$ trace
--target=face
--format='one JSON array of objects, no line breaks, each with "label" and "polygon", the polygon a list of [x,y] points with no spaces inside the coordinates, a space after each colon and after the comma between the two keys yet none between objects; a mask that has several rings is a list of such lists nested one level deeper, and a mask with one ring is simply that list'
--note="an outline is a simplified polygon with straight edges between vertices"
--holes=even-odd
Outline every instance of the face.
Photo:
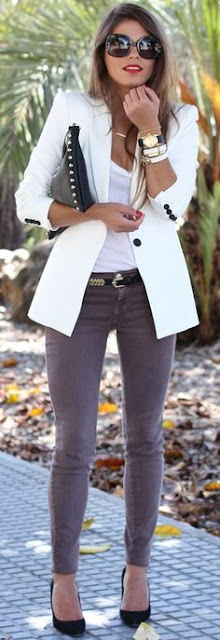
[{"label": "face", "polygon": [[[129,53],[129,54],[124,57],[114,57],[110,55],[105,50],[104,58],[107,70],[109,75],[121,93],[127,93],[128,90],[144,84],[150,79],[156,60],[154,59],[145,59],[139,55],[137,48],[134,46]],[[113,34],[121,34],[129,36],[133,42],[135,42],[144,36],[151,34],[135,20],[129,19],[130,20],[125,19],[118,23],[116,27],[110,32]]]}]

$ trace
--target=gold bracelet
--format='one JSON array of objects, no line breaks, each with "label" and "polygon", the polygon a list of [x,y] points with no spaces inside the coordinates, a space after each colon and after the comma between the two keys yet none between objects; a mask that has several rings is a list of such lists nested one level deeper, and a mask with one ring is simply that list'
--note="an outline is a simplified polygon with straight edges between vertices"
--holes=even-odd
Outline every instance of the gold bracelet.
[{"label": "gold bracelet", "polygon": [[158,128],[153,128],[148,130],[140,131],[138,132],[138,136],[140,137],[144,137],[146,134],[151,133],[160,133],[161,131],[161,126],[156,127]]}]

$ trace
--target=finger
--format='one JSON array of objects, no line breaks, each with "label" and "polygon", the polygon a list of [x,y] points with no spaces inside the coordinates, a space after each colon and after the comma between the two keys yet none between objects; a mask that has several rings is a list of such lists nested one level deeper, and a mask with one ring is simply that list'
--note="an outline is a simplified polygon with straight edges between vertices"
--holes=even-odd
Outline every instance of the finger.
[{"label": "finger", "polygon": [[139,99],[139,101],[144,102],[147,104],[148,104],[150,100],[151,103],[151,100],[142,86],[138,87],[137,88],[137,92]]},{"label": "finger", "polygon": [[153,89],[152,89],[147,85],[143,85],[144,90],[147,96],[153,101],[158,101],[159,103],[159,99],[157,95]]},{"label": "finger", "polygon": [[155,97],[151,91],[150,91],[148,87],[144,87],[145,94],[150,102],[154,102],[155,101]]},{"label": "finger", "polygon": [[125,98],[123,102],[123,107],[126,114],[127,114],[128,111],[130,111],[132,105],[132,101],[131,98],[126,96],[126,100]]},{"label": "finger", "polygon": [[155,95],[153,96],[157,97],[157,95],[154,90],[151,87],[150,88],[148,84],[143,84],[145,85],[142,85],[145,91],[149,92],[149,94],[153,95],[151,96]]},{"label": "finger", "polygon": [[138,87],[136,88],[132,88],[129,93],[130,96],[132,100],[139,101],[140,98],[137,90],[138,88]]},{"label": "finger", "polygon": [[134,230],[138,228],[140,222],[134,214],[134,216],[130,216],[127,214],[123,214],[123,218],[125,218],[127,222],[126,221],[126,225],[129,225],[131,229],[135,229]]},{"label": "finger", "polygon": [[144,217],[144,213],[143,213],[139,210],[137,210],[132,207],[128,207],[126,211],[127,212],[131,215],[134,216],[132,215],[137,215],[135,216],[140,217],[142,214]]}]

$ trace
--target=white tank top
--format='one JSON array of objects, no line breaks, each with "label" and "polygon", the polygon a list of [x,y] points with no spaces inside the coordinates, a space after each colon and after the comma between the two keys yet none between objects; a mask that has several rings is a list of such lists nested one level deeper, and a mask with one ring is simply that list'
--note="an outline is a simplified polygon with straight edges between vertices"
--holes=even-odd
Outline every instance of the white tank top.
[{"label": "white tank top", "polygon": [[[93,272],[111,272],[136,268],[136,264],[132,247],[129,235],[127,232],[115,232],[108,227],[105,242],[99,254],[93,269]],[[130,184],[132,172],[126,170],[115,163],[111,159],[109,187],[108,201],[129,205],[130,203]]]}]

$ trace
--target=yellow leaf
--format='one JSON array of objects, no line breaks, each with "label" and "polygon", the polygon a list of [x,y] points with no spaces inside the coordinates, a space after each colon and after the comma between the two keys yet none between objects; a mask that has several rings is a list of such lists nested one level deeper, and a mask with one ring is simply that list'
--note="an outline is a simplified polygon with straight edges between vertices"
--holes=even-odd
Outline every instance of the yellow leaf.
[{"label": "yellow leaf", "polygon": [[163,423],[163,427],[170,429],[174,428],[175,427],[175,423],[171,420],[164,420]]},{"label": "yellow leaf", "polygon": [[220,84],[217,79],[216,79],[206,72],[202,70],[201,69],[200,73],[202,81],[208,96],[212,104],[218,124],[220,124]]},{"label": "yellow leaf", "polygon": [[160,636],[157,633],[153,627],[145,622],[142,622],[139,626],[134,635],[133,636],[134,640],[160,640]]},{"label": "yellow leaf", "polygon": [[103,552],[109,550],[109,549],[111,545],[110,543],[105,543],[105,544],[93,546],[84,546],[86,545],[80,546],[80,554],[94,554]]},{"label": "yellow leaf", "polygon": [[210,482],[205,484],[204,487],[205,490],[210,491],[219,491],[220,489],[220,481],[213,481],[215,482]]},{"label": "yellow leaf", "polygon": [[93,524],[94,520],[94,519],[92,516],[91,518],[83,521],[82,530],[86,530]]},{"label": "yellow leaf", "polygon": [[99,406],[99,413],[110,413],[117,412],[118,408],[116,404],[112,403],[111,403],[105,402],[107,403],[100,403]]},{"label": "yellow leaf", "polygon": [[[195,97],[192,93],[188,85],[184,82],[183,78],[179,78],[179,82],[181,94],[181,98],[184,103],[196,105],[198,109],[198,104],[196,102]],[[209,132],[209,126],[208,121],[204,115],[198,110],[199,114],[199,124],[204,131],[208,134]]]},{"label": "yellow leaf", "polygon": [[36,407],[38,408],[34,408],[29,411],[29,416],[32,417],[43,414],[44,412],[44,408],[42,407]]},{"label": "yellow leaf", "polygon": [[154,532],[155,534],[163,537],[174,536],[180,536],[182,535],[182,531],[179,528],[172,525],[157,525]]},{"label": "yellow leaf", "polygon": [[8,392],[6,400],[7,404],[10,404],[19,402],[19,393],[18,393],[11,391],[9,392]]}]

